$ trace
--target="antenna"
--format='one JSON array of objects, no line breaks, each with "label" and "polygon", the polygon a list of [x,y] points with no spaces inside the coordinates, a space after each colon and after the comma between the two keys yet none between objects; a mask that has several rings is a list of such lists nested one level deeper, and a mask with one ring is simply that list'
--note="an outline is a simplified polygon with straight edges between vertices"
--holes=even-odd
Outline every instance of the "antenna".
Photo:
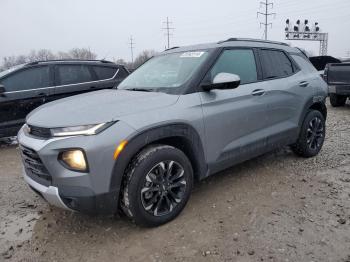
[{"label": "antenna", "polygon": [[171,35],[170,30],[174,30],[175,28],[169,26],[173,23],[171,22],[170,22],[168,17],[167,17],[165,22],[162,23],[166,25],[165,28],[161,28],[164,30],[166,30],[167,42],[167,49],[171,48],[170,47],[170,37],[172,34]]},{"label": "antenna", "polygon": [[261,15],[265,16],[265,22],[260,22],[260,26],[264,24],[265,30],[264,29],[265,40],[267,40],[268,30],[268,26],[271,26],[272,29],[272,23],[269,23],[268,21],[268,17],[272,15],[275,17],[276,15],[276,13],[269,13],[269,8],[273,9],[273,3],[272,3],[267,0],[264,1],[266,2],[260,2],[260,9],[262,5],[265,6],[265,12],[257,12],[257,16],[258,18],[260,14]]},{"label": "antenna", "polygon": [[135,43],[132,41],[134,40],[132,36],[130,36],[130,42],[129,42],[131,54],[131,60],[133,64],[134,60],[134,57],[133,50],[135,46],[134,47]]}]

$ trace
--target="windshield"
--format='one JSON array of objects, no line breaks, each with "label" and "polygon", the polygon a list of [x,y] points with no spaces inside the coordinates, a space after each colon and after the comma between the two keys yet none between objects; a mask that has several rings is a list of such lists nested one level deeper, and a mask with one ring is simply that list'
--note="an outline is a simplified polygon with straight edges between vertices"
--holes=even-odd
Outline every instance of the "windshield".
[{"label": "windshield", "polygon": [[141,89],[145,91],[156,91],[163,88],[170,89],[174,89],[183,85],[189,79],[205,60],[208,55],[207,51],[194,51],[190,52],[173,53],[154,57],[148,61],[125,79],[118,87],[118,89],[127,89],[134,90]]},{"label": "windshield", "polygon": [[24,66],[26,64],[22,64],[12,67],[11,68],[4,71],[0,72],[0,78],[20,68]]}]

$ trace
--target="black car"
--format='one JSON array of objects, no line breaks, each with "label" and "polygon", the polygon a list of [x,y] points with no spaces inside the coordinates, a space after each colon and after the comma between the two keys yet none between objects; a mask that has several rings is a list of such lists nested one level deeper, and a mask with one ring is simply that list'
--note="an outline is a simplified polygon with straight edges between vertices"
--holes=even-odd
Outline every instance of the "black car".
[{"label": "black car", "polygon": [[345,105],[348,98],[350,98],[350,62],[345,63],[332,63],[327,65],[325,69],[324,78],[329,86],[329,90],[330,102],[333,107],[337,107]]},{"label": "black car", "polygon": [[27,114],[39,106],[45,103],[62,98],[86,92],[102,89],[115,88],[129,73],[125,67],[105,60],[52,60],[50,61],[34,62],[20,65],[0,73],[0,138],[3,137],[15,136],[22,125],[24,124]]}]

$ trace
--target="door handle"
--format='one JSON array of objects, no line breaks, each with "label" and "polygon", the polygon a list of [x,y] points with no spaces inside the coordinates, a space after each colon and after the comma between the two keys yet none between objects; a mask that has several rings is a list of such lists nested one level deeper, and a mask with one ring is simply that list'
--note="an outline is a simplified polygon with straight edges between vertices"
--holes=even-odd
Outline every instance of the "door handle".
[{"label": "door handle", "polygon": [[46,93],[40,93],[36,96],[38,97],[42,97],[46,96]]},{"label": "door handle", "polygon": [[90,89],[96,89],[96,87],[95,86],[91,86]]},{"label": "door handle", "polygon": [[265,94],[265,90],[261,89],[257,89],[253,91],[252,90],[252,95],[255,96],[261,96]]},{"label": "door handle", "polygon": [[306,87],[310,84],[306,81],[303,81],[299,83],[299,86],[302,87]]}]

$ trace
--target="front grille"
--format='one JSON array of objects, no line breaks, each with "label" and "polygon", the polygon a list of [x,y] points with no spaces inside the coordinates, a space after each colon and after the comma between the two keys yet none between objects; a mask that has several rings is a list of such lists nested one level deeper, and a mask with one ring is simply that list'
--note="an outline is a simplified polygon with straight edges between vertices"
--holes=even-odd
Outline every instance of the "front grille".
[{"label": "front grille", "polygon": [[37,153],[33,150],[27,147],[20,145],[22,159],[25,170],[27,175],[30,177],[35,181],[46,186],[52,185],[51,184],[52,178]]},{"label": "front grille", "polygon": [[51,137],[51,133],[49,128],[38,127],[36,126],[28,125],[29,129],[29,134],[33,135],[33,136],[41,138],[45,138],[46,139]]}]

